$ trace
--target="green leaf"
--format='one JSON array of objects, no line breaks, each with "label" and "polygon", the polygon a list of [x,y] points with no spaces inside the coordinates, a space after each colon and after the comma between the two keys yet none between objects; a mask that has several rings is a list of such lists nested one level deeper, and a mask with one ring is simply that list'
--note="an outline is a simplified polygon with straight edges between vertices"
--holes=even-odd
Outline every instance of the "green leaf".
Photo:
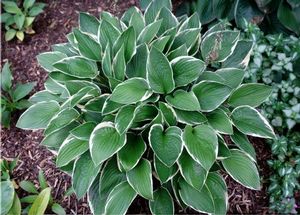
[{"label": "green leaf", "polygon": [[201,110],[205,112],[209,112],[214,110],[220,106],[229,96],[231,92],[231,88],[226,85],[213,81],[202,81],[192,87],[192,90],[198,99],[200,106]]},{"label": "green leaf", "polygon": [[137,165],[131,170],[126,173],[127,179],[127,180],[130,185],[138,194],[147,199],[153,199],[153,186],[152,177],[151,164],[148,160],[144,159],[141,159]]},{"label": "green leaf", "polygon": [[167,94],[171,92],[172,92],[175,87],[175,83],[173,77],[173,72],[169,62],[165,55],[161,52],[155,48],[153,47],[150,52],[148,57],[147,64],[147,79],[152,90],[157,93],[163,94]]},{"label": "green leaf", "polygon": [[32,90],[36,83],[34,82],[30,82],[32,83],[21,84],[17,84],[17,85],[14,91],[13,92],[13,100],[14,102],[18,101],[28,95]]},{"label": "green leaf", "polygon": [[122,182],[126,181],[126,177],[125,173],[120,172],[117,165],[117,161],[114,157],[108,161],[101,172],[100,182],[99,180],[97,184],[99,185],[99,186],[97,190],[93,192],[90,192],[92,187],[90,189],[89,198],[91,193],[93,193],[93,201],[94,205],[93,209],[95,214],[104,214],[105,206],[107,202],[107,199],[112,190],[119,184]]},{"label": "green leaf", "polygon": [[225,169],[230,176],[236,181],[246,187],[250,189],[259,190],[260,188],[260,180],[258,171],[256,166],[252,160],[246,155],[240,151],[238,150],[231,150],[231,156],[222,160],[222,163]]},{"label": "green leaf", "polygon": [[28,99],[29,102],[34,103],[43,102],[47,102],[53,100],[59,102],[61,102],[65,100],[61,98],[57,95],[53,94],[50,92],[46,90],[41,90],[43,91],[40,91],[36,93]]},{"label": "green leaf", "polygon": [[271,95],[272,91],[272,87],[262,84],[254,83],[250,83],[248,84],[244,84],[242,85],[234,91],[228,100],[229,105],[236,107],[243,105],[248,105],[252,107],[256,107],[260,105],[262,103],[267,100],[267,98]]},{"label": "green leaf", "polygon": [[154,192],[153,197],[153,201],[149,201],[149,205],[151,213],[154,214],[174,214],[174,205],[172,197],[168,191],[168,190],[162,187],[161,187]]},{"label": "green leaf", "polygon": [[163,7],[165,7],[171,10],[172,10],[172,4],[170,0],[155,0],[150,2],[147,7],[144,14],[146,23],[147,24],[153,23],[156,19],[160,11]]},{"label": "green leaf", "polygon": [[104,52],[102,62],[102,70],[105,76],[108,77],[112,77],[113,75],[111,60],[111,56],[110,49],[109,45],[107,45]]},{"label": "green leaf", "polygon": [[283,1],[281,1],[279,7],[277,11],[277,16],[280,22],[286,27],[290,30],[294,31],[295,33],[299,35],[300,33],[300,19],[299,15],[300,7],[291,8],[287,2]]},{"label": "green leaf", "polygon": [[218,132],[224,134],[233,134],[233,130],[232,123],[226,112],[219,108],[207,114],[206,116],[210,125]]},{"label": "green leaf", "polygon": [[22,12],[20,8],[19,8],[15,2],[11,1],[2,1],[2,3],[4,6],[3,8],[6,12],[14,14],[21,14]]},{"label": "green leaf", "polygon": [[167,103],[159,102],[159,108],[163,116],[164,120],[169,126],[173,126],[177,124],[176,114],[173,108],[169,105]]},{"label": "green leaf", "polygon": [[[111,48],[120,35],[121,34],[119,30],[106,20],[102,20],[99,28],[98,39],[99,40],[102,47],[107,47],[107,46]],[[116,51],[118,51],[117,49]]]},{"label": "green leaf", "polygon": [[163,163],[169,167],[171,167],[178,159],[183,149],[183,145],[181,137],[182,133],[181,129],[177,127],[173,126],[168,128],[164,130],[163,126],[158,124],[154,124],[150,129],[149,134],[149,143],[155,154]]},{"label": "green leaf", "polygon": [[18,39],[18,40],[23,41],[24,39],[24,35],[25,37],[24,32],[20,31],[17,31],[16,36]]},{"label": "green leaf", "polygon": [[181,198],[185,204],[189,206],[195,210],[199,212],[206,213],[213,213],[214,211],[214,203],[211,195],[209,190],[208,190],[205,185],[200,191],[195,189],[190,185],[182,178],[180,178],[179,181],[179,193]]},{"label": "green leaf", "polygon": [[43,215],[45,212],[47,208],[51,195],[51,188],[47,188],[41,191],[41,192],[33,203],[29,210],[28,215]]},{"label": "green leaf", "polygon": [[118,51],[116,54],[115,58],[113,60],[113,65],[112,63],[113,69],[113,73],[115,78],[119,80],[124,80],[125,76],[126,65],[124,53],[124,46],[122,46]]},{"label": "green leaf", "polygon": [[189,111],[198,111],[200,110],[200,106],[199,102],[197,98],[192,91],[188,92],[180,89],[176,91],[173,94],[166,96],[165,100],[166,100],[168,104],[180,110]]},{"label": "green leaf", "polygon": [[135,111],[135,107],[133,106],[125,106],[121,108],[117,114],[115,120],[115,126],[118,132],[121,134],[125,133],[130,127],[134,119]]},{"label": "green leaf", "polygon": [[47,5],[43,3],[37,3],[29,10],[28,14],[29,16],[34,17],[43,12],[43,8]]},{"label": "green leaf", "polygon": [[25,18],[24,14],[18,14],[14,15],[14,20],[16,25],[19,30],[20,30],[22,29],[24,24]]},{"label": "green leaf", "polygon": [[258,137],[267,138],[276,138],[275,134],[272,128],[268,122],[258,111],[253,108],[249,106],[239,106],[232,111],[231,118],[233,122],[233,123],[237,128],[238,130],[247,135]]},{"label": "green leaf", "polygon": [[178,168],[176,162],[173,166],[169,167],[167,166],[163,163],[155,156],[154,159],[154,165],[155,171],[157,174],[158,178],[161,182],[161,184],[165,183],[171,179],[178,171]]},{"label": "green leaf", "polygon": [[73,138],[69,138],[67,139],[66,139],[60,148],[57,155],[56,164],[57,167],[61,167],[66,165],[88,150],[89,149],[89,145],[87,141],[77,140],[79,139]]},{"label": "green leaf", "polygon": [[[144,17],[140,10],[136,7],[132,7],[132,9],[133,11],[129,21],[129,26],[133,26],[134,29],[136,33],[136,36],[140,35],[141,31],[143,30],[145,26],[145,22]],[[130,10],[129,8],[128,12]],[[126,13],[125,11],[124,15]]]},{"label": "green leaf", "polygon": [[220,214],[226,215],[227,211],[228,201],[227,203],[228,198],[227,191],[227,187],[225,181],[222,177],[222,176],[217,173],[213,172],[210,172],[208,175],[205,183],[213,198],[215,208],[214,213],[215,214]]},{"label": "green leaf", "polygon": [[235,129],[233,135],[230,135],[231,140],[244,152],[248,154],[255,162],[256,160],[256,154],[255,150],[253,146],[248,139],[247,136]]},{"label": "green leaf", "polygon": [[174,50],[170,51],[167,56],[167,59],[168,57],[169,61],[173,62],[171,61],[178,57],[182,56],[186,56],[188,55],[188,51],[186,46],[184,43],[183,45],[179,47]]},{"label": "green leaf", "polygon": [[146,66],[148,55],[148,48],[146,44],[142,44],[137,47],[136,54],[132,57],[131,61],[127,64],[126,69],[126,75],[129,77],[127,78],[139,77],[147,79],[146,78]]},{"label": "green leaf", "polygon": [[177,109],[175,109],[175,111],[177,118],[178,122],[180,122],[188,125],[192,125],[203,124],[205,122],[207,122],[207,118],[201,112],[193,111],[185,111]]},{"label": "green leaf", "polygon": [[13,203],[10,209],[7,214],[8,215],[21,215],[21,203],[19,198],[17,194],[15,192]]},{"label": "green leaf", "polygon": [[124,46],[125,59],[128,63],[132,57],[135,53],[136,49],[135,31],[133,27],[131,26],[123,32],[118,38],[113,47],[114,53],[117,53],[119,49],[123,46]]},{"label": "green leaf", "polygon": [[172,50],[173,50],[183,45],[186,45],[188,51],[190,51],[192,47],[196,44],[199,39],[200,33],[200,29],[198,28],[191,28],[193,29],[188,29],[178,33],[176,36],[172,45]]},{"label": "green leaf", "polygon": [[58,112],[60,107],[58,103],[55,101],[51,101],[47,102],[43,102],[37,103],[33,105],[22,114],[19,119],[16,126],[23,129],[27,130],[34,129],[45,129],[52,118]]},{"label": "green leaf", "polygon": [[180,157],[178,161],[179,169],[181,174],[187,183],[188,183],[196,189],[199,190],[201,190],[205,182],[208,172],[198,163],[184,150]]},{"label": "green leaf", "polygon": [[37,56],[38,63],[48,72],[51,72],[56,69],[55,68],[54,69],[53,64],[67,57],[67,55],[63,53],[55,51],[52,52],[45,52]]},{"label": "green leaf", "polygon": [[170,39],[170,36],[164,36],[159,38],[158,38],[153,41],[151,45],[159,50],[162,51],[164,50]]},{"label": "green leaf", "polygon": [[66,215],[66,213],[63,207],[57,203],[54,203],[51,207],[52,212],[53,212],[58,215]]},{"label": "green leaf", "polygon": [[11,71],[9,67],[10,67],[10,65],[7,61],[2,68],[1,75],[1,87],[4,91],[8,92],[12,86],[12,82],[13,78]]},{"label": "green leaf", "polygon": [[135,134],[128,133],[127,136],[126,144],[125,145],[118,153],[118,158],[122,166],[126,172],[134,168],[138,163],[142,156],[146,150],[146,145],[141,136],[133,135]]},{"label": "green leaf", "polygon": [[72,108],[67,108],[62,110],[53,117],[47,126],[47,127],[44,132],[45,135],[47,135],[64,127],[68,125],[77,119],[80,115],[78,111],[76,109]]},{"label": "green leaf", "polygon": [[72,76],[79,78],[95,78],[99,73],[97,66],[95,62],[82,57],[76,56],[75,57],[71,57],[65,58],[62,60],[53,64],[53,67],[59,70],[63,73]]},{"label": "green leaf", "polygon": [[79,15],[79,27],[81,31],[89,33],[96,35],[98,34],[99,24],[100,26],[99,20],[93,16],[88,13],[80,12]]},{"label": "green leaf", "polygon": [[70,134],[76,138],[81,140],[88,141],[89,141],[91,134],[93,130],[96,126],[97,125],[93,122],[86,122],[82,124],[75,128],[70,131]]},{"label": "green leaf", "polygon": [[35,17],[25,17],[24,27],[26,28],[31,26],[33,22],[35,19]]},{"label": "green leaf", "polygon": [[183,133],[183,139],[185,147],[192,158],[200,164],[208,171],[214,163],[216,161],[218,149],[218,140],[217,136],[215,132],[212,128],[207,125],[199,125],[195,127],[187,126],[186,126]]},{"label": "green leaf", "polygon": [[27,10],[34,5],[35,1],[36,0],[24,0],[23,5],[24,9]]},{"label": "green leaf", "polygon": [[78,122],[74,122],[49,134],[42,140],[41,145],[43,145],[52,148],[57,148],[57,149],[61,146],[64,141],[68,136],[70,131],[77,126],[78,126],[79,123]]},{"label": "green leaf", "polygon": [[133,188],[126,182],[123,182],[115,187],[111,192],[107,200],[107,204],[105,206],[105,213],[103,214],[121,214],[125,215],[130,205],[133,201],[135,198],[137,194]]},{"label": "green leaf", "polygon": [[174,75],[175,84],[177,87],[186,85],[197,79],[205,69],[205,63],[202,61],[193,57],[187,56],[181,56],[172,60],[171,63]]},{"label": "green leaf", "polygon": [[75,192],[78,199],[79,199],[83,198],[92,184],[99,172],[101,167],[101,165],[95,165],[92,160],[89,152],[86,152],[83,154],[75,161],[72,176],[72,186]]},{"label": "green leaf", "polygon": [[234,51],[231,56],[230,56],[223,62],[222,66],[223,68],[227,68],[234,67],[243,69],[247,67],[250,59],[250,57],[252,50],[254,44],[253,41],[243,40],[239,40],[237,43],[237,44]]},{"label": "green leaf", "polygon": [[147,43],[147,44],[151,42],[156,35],[157,34],[162,22],[162,20],[158,20],[148,25],[143,29],[139,35],[137,40],[138,42],[138,44]]},{"label": "green leaf", "polygon": [[17,31],[13,29],[10,29],[6,31],[5,36],[5,41],[9,41],[13,39],[15,36]]},{"label": "green leaf", "polygon": [[44,189],[48,187],[48,185],[45,177],[42,170],[40,168],[39,172],[38,177],[39,184],[42,190],[43,189]]},{"label": "green leaf", "polygon": [[123,104],[131,104],[146,100],[148,98],[152,95],[152,93],[148,84],[145,79],[141,78],[132,78],[125,81],[118,85],[117,86],[112,93],[112,94],[110,98],[111,101]]},{"label": "green leaf", "polygon": [[[0,182],[1,200],[1,205],[0,209],[1,215],[4,215],[8,213],[12,206],[14,201],[14,196],[15,194],[14,187],[11,181],[2,181]],[[6,198],[3,198],[4,197]]]},{"label": "green leaf", "polygon": [[223,79],[222,82],[223,83],[230,87],[234,89],[238,87],[242,82],[244,77],[245,71],[241,69],[233,68],[223,68],[225,69],[220,69],[215,71],[215,75],[216,74]]},{"label": "green leaf", "polygon": [[168,30],[177,26],[178,24],[177,18],[174,15],[168,8],[164,7],[160,10],[160,11],[158,19],[162,20],[162,22],[159,30],[158,35],[162,35],[164,33]]},{"label": "green leaf", "polygon": [[87,58],[92,60],[99,61],[101,60],[101,53],[102,55],[101,45],[90,36],[89,34],[81,32],[80,30],[76,29],[74,29],[73,32],[76,39],[78,43],[78,48],[81,55]]},{"label": "green leaf", "polygon": [[21,181],[20,186],[22,189],[30,193],[37,193],[38,195],[38,192],[36,188],[32,182],[28,181]]},{"label": "green leaf", "polygon": [[99,124],[98,124],[93,131],[91,135],[89,143],[90,145],[90,150],[93,161],[96,165],[97,165],[101,163],[109,158],[119,151],[125,144],[126,142],[126,136],[124,135],[120,135],[115,128],[114,124],[110,122],[104,122]]},{"label": "green leaf", "polygon": [[239,31],[224,30],[222,31],[218,31],[208,34],[203,40],[201,44],[201,51],[202,57],[205,61],[206,62],[224,62],[233,52],[238,40],[239,36]]},{"label": "green leaf", "polygon": [[27,196],[26,196],[22,198],[21,198],[20,202],[21,200],[21,203],[27,203],[32,204],[34,202],[38,195],[29,195]]}]

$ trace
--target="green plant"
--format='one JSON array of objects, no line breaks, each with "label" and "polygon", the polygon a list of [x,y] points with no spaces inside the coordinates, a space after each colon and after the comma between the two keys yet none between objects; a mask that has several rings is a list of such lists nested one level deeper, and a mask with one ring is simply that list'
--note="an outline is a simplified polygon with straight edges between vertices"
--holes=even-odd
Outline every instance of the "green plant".
[{"label": "green plant", "polygon": [[35,85],[35,82],[28,83],[24,84],[17,83],[15,87],[13,87],[12,80],[13,82],[13,77],[10,68],[9,69],[10,66],[8,62],[6,62],[3,67],[1,73],[1,82],[0,80],[2,92],[1,93],[1,125],[7,128],[10,128],[11,114],[17,110],[21,110],[29,107],[32,104],[26,99],[24,99],[32,90]]},{"label": "green plant", "polygon": [[226,19],[230,21],[240,28],[245,29],[248,22],[259,25],[264,32],[269,33],[276,33],[281,32],[288,35],[292,32],[300,36],[300,2],[297,0],[229,0],[218,0],[214,1],[208,0],[193,0],[182,3],[178,10],[178,15],[198,13],[202,24],[209,24],[213,23],[218,19]]},{"label": "green plant", "polygon": [[[41,189],[37,189],[33,183],[29,181],[21,181],[19,185],[11,177],[13,171],[17,164],[18,158],[11,161],[8,161],[4,159],[1,159],[1,180],[0,184],[1,196],[1,200],[0,215],[18,215],[22,214],[35,215],[43,215],[48,207],[51,207],[52,211],[56,214],[61,215],[65,215],[64,209],[57,203],[53,202],[51,194],[51,189],[48,185],[43,173],[40,169],[38,177],[40,188]],[[20,187],[30,194],[20,199],[16,191]],[[23,211],[20,204],[24,204],[28,205]]]},{"label": "green plant", "polygon": [[6,0],[8,1],[1,1],[3,8],[5,12],[1,14],[1,23],[4,23],[6,32],[5,35],[5,41],[9,41],[16,37],[22,42],[24,38],[24,33],[30,34],[34,34],[36,32],[32,29],[32,25],[37,15],[43,12],[43,8],[47,5],[43,3],[36,3],[35,0],[24,0],[22,6],[18,6],[18,1]]},{"label": "green plant", "polygon": [[[183,208],[191,207],[204,213],[225,214],[227,209],[227,185],[218,170],[223,169],[237,181],[250,189],[260,189],[260,181],[255,159],[255,152],[246,135],[268,138],[274,138],[275,134],[269,124],[255,108],[263,102],[271,93],[271,88],[261,84],[241,84],[245,71],[236,67],[246,67],[253,42],[239,39],[240,32],[224,28],[223,23],[217,24],[201,36],[201,24],[196,14],[180,21],[171,13],[171,2],[155,0],[148,5],[144,15],[135,7],[130,9],[119,19],[107,12],[101,12],[100,20],[85,13],[80,13],[79,26],[68,35],[68,43],[53,45],[53,51],[40,54],[38,60],[42,67],[49,72],[49,77],[45,84],[45,90],[38,92],[30,98],[36,102],[19,119],[17,126],[24,129],[44,129],[45,137],[41,143],[57,154],[56,166],[72,175],[72,185],[77,197],[82,198],[87,192],[90,207],[94,214],[125,214],[130,204],[138,195],[149,200],[150,211],[155,214],[169,214],[174,213],[173,197]],[[229,135],[235,144],[228,146],[223,139],[222,135]]]},{"label": "green plant", "polygon": [[299,80],[300,76],[299,72],[300,66],[300,39],[293,36],[285,37],[282,35],[269,35],[265,36],[257,27],[249,23],[246,29],[246,33],[247,37],[251,37],[255,42],[252,59],[246,71],[245,78],[248,82],[258,82],[267,84],[273,86],[273,92],[266,102],[262,106],[262,112],[271,122],[279,136],[277,140],[269,141],[272,151],[273,159],[268,161],[270,166],[274,172],[270,179],[271,182],[269,187],[270,201],[270,209],[282,213],[297,213],[296,193],[300,188],[299,179],[300,181],[300,149],[299,145],[300,139],[299,127],[300,119],[300,84]]}]

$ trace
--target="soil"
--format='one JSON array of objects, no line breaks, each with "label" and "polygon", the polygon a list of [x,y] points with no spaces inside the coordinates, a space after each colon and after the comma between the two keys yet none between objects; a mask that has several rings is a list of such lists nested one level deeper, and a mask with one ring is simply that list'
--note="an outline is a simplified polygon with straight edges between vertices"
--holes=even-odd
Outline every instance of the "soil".
[{"label": "soil", "polygon": [[[43,89],[43,84],[48,74],[37,64],[36,55],[51,49],[51,45],[67,41],[65,35],[78,25],[78,11],[85,11],[95,15],[104,10],[108,11],[118,16],[129,7],[134,5],[138,6],[138,0],[129,0],[125,1],[117,0],[78,0],[74,1],[64,0],[57,1],[45,0],[47,6],[44,13],[38,16],[33,27],[37,34],[26,36],[24,41],[21,43],[15,40],[11,42],[4,42],[4,37],[2,34],[1,53],[1,65],[8,61],[12,64],[11,68],[13,72],[14,82],[20,82],[24,83],[29,82],[36,81],[37,84],[33,92],[35,92]],[[37,177],[39,169],[43,170],[50,185],[53,189],[53,198],[58,202],[71,214],[89,214],[90,212],[85,198],[78,201],[73,194],[68,197],[64,197],[64,193],[70,186],[70,177],[57,169],[53,161],[53,155],[45,148],[39,145],[43,137],[42,132],[38,131],[34,132],[21,130],[14,126],[20,114],[16,113],[13,117],[10,129],[1,129],[1,154],[3,158],[12,158],[19,157],[19,164],[13,175],[17,182],[27,179],[31,180],[37,185]],[[259,139],[250,139],[254,145],[257,153],[259,170],[262,177],[262,184],[263,186],[261,191],[252,191],[234,182],[229,176],[225,176],[229,192],[229,214],[262,214],[267,212],[268,199],[266,191],[267,187],[267,179],[270,171],[266,162],[270,157],[270,150],[265,142]],[[137,198],[129,209],[128,213],[135,214],[149,214],[148,203],[141,198]],[[185,211],[176,210],[182,214],[189,213],[196,214],[197,212],[191,210]],[[178,1],[174,1],[174,5],[178,5]]]}]

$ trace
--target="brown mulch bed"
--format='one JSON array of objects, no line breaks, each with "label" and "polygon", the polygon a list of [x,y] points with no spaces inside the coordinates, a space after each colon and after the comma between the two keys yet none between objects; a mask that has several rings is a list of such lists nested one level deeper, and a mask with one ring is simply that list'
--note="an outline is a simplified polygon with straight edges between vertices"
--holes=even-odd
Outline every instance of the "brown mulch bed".
[{"label": "brown mulch bed", "polygon": [[[6,43],[2,34],[1,53],[2,57],[1,62],[2,66],[7,59],[12,65],[12,69],[15,81],[22,82],[26,82],[37,81],[36,91],[43,89],[43,83],[47,77],[47,73],[37,65],[36,55],[42,52],[49,51],[52,45],[66,41],[65,35],[73,28],[77,26],[78,11],[86,11],[95,15],[104,10],[108,11],[116,15],[120,15],[129,7],[133,5],[138,5],[138,0],[129,0],[125,1],[117,0],[78,0],[74,1],[64,0],[57,1],[45,0],[48,5],[44,13],[39,16],[34,24],[35,35],[25,37],[25,41],[21,43],[14,41]],[[53,162],[53,155],[45,148],[38,144],[43,139],[42,132],[34,132],[21,130],[15,127],[19,112],[14,117],[12,121],[11,129],[1,129],[1,151],[2,157],[9,158],[19,157],[20,162],[14,174],[17,181],[28,179],[32,180],[37,184],[37,175],[40,168],[45,172],[47,179],[53,190],[53,197],[65,207],[69,213],[78,214],[89,214],[90,212],[85,198],[78,202],[73,194],[71,197],[64,197],[64,193],[70,185],[70,177],[58,170]],[[259,169],[263,180],[263,187],[261,191],[252,191],[234,182],[230,177],[226,177],[229,191],[229,214],[261,214],[267,212],[268,199],[266,191],[266,182],[269,170],[266,162],[270,157],[270,150],[262,140],[258,139],[251,139],[256,149],[257,153]],[[130,213],[140,214],[142,213],[146,214],[150,212],[148,208],[148,203],[139,198],[134,203],[129,210]],[[179,213],[196,213],[192,211],[182,211]],[[173,1],[178,6],[178,1]]]}]

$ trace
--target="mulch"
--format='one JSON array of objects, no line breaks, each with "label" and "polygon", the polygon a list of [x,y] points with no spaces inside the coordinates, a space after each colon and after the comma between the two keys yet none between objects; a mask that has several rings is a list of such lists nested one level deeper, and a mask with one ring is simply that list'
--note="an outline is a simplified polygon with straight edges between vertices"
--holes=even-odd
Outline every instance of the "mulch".
[{"label": "mulch", "polygon": [[[74,1],[64,0],[57,1],[45,0],[47,6],[44,13],[39,16],[35,22],[33,27],[36,32],[36,35],[26,36],[24,41],[21,43],[15,40],[11,42],[4,42],[4,38],[2,33],[1,54],[1,66],[8,60],[12,65],[12,69],[15,82],[22,82],[24,83],[34,81],[38,82],[33,92],[35,92],[43,89],[43,84],[47,76],[46,72],[38,66],[36,56],[40,53],[51,50],[51,45],[59,43],[66,42],[65,35],[78,25],[78,11],[85,11],[97,16],[101,11],[105,10],[119,16],[129,7],[134,5],[138,5],[138,0],[129,0],[125,1],[117,0],[78,0]],[[75,196],[64,197],[64,193],[70,186],[70,177],[57,169],[53,161],[53,154],[39,144],[43,138],[42,131],[26,131],[16,128],[15,125],[20,113],[16,113],[13,117],[10,129],[1,129],[1,155],[5,158],[10,158],[19,157],[19,164],[13,175],[17,182],[24,180],[31,180],[37,184],[37,177],[39,169],[43,170],[49,183],[53,189],[53,196],[56,201],[62,204],[68,213],[77,214],[89,214],[90,212],[86,199],[76,200]],[[262,140],[252,138],[251,141],[256,149],[260,174],[263,178],[262,182],[263,186],[261,191],[253,191],[243,187],[235,182],[228,176],[226,176],[226,181],[228,185],[229,195],[229,214],[262,214],[267,212],[268,198],[266,191],[267,187],[267,179],[270,171],[266,162],[271,156],[270,150],[266,143]],[[137,198],[127,213],[138,214],[149,214],[148,204],[144,199]],[[188,211],[177,211],[177,213],[197,213],[189,209]],[[174,1],[175,5],[178,5],[178,1]]]}]

